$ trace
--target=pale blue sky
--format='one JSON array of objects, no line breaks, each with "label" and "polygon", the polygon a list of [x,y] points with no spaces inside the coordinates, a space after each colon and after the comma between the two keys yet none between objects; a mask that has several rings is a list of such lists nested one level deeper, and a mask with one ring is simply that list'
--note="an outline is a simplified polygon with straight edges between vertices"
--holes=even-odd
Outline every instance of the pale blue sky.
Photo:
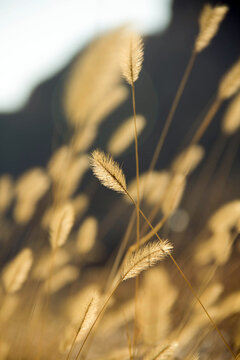
[{"label": "pale blue sky", "polygon": [[0,44],[1,48],[0,67],[0,111],[15,111],[24,104],[33,89],[38,83],[52,75],[63,67],[79,49],[97,34],[125,23],[131,23],[141,34],[149,34],[161,31],[167,26],[170,20],[171,0],[68,0],[0,0]]}]

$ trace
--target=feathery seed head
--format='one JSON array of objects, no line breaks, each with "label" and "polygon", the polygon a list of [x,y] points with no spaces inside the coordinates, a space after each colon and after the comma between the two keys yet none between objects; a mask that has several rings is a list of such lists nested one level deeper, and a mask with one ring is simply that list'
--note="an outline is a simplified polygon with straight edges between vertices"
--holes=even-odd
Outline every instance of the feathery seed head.
[{"label": "feathery seed head", "polygon": [[166,240],[165,241],[150,243],[143,247],[138,250],[132,254],[128,255],[128,256],[123,266],[122,273],[122,279],[125,280],[138,276],[142,271],[146,270],[150,267],[155,265],[159,261],[166,257],[173,249],[173,245]]},{"label": "feathery seed head", "polygon": [[126,42],[125,44],[125,48],[122,53],[121,60],[122,74],[126,81],[131,85],[138,79],[140,71],[141,71],[142,67],[144,53],[143,48],[143,43],[142,39],[139,34],[132,33],[131,34],[127,36]]},{"label": "feathery seed head", "polygon": [[91,112],[89,117],[88,120],[88,124],[91,124],[96,126],[100,124],[112,111],[123,103],[127,98],[129,93],[127,87],[122,85],[115,85],[111,90],[106,93],[104,93],[94,108]]},{"label": "feathery seed head", "polygon": [[4,270],[3,269],[2,279],[6,292],[11,293],[13,293],[19,290],[22,286],[26,280],[32,265],[33,259],[32,251],[28,248],[25,248],[6,266]]},{"label": "feathery seed head", "polygon": [[73,225],[74,221],[74,212],[72,204],[68,203],[66,203],[54,209],[53,212],[50,222],[50,243],[53,249],[61,246],[65,243]]},{"label": "feathery seed head", "polygon": [[99,150],[94,150],[90,159],[92,169],[94,174],[100,181],[103,185],[115,191],[122,193],[126,193],[126,182],[125,177],[122,171],[117,163],[110,156]]},{"label": "feathery seed head", "polygon": [[117,30],[98,39],[87,49],[83,55],[78,58],[71,68],[65,88],[64,95],[64,106],[65,112],[69,121],[72,125],[77,127],[80,124],[84,124],[99,103],[103,103],[103,94],[106,100],[106,98],[121,80],[121,74],[117,58],[122,47],[123,37],[123,29],[117,29]]},{"label": "feathery seed head", "polygon": [[205,5],[201,13],[199,20],[200,30],[197,38],[195,44],[195,52],[201,52],[202,50],[208,46],[212,39],[216,34],[220,25],[221,22],[224,18],[228,10],[228,7],[224,5],[212,7],[210,4],[206,4],[208,5]]},{"label": "feathery seed head", "polygon": [[[134,134],[133,127],[134,121],[133,117],[129,117],[120,125],[112,136],[108,144],[108,150],[112,155],[116,156],[120,155],[123,151],[125,151],[134,139]],[[137,115],[136,118],[136,123],[138,136],[141,133],[145,126],[146,122],[145,118],[141,115]]]}]

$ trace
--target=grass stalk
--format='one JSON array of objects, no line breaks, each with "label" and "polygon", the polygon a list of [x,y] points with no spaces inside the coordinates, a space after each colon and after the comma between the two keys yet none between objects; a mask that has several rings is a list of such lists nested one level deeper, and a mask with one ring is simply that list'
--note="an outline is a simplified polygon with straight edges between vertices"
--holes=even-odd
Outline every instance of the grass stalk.
[{"label": "grass stalk", "polygon": [[[172,261],[176,267],[178,271],[190,290],[192,294],[199,304],[205,313],[213,327],[216,331],[227,349],[234,359],[237,359],[237,357],[225,339],[214,320],[212,318],[196,292],[185,274],[175,259],[170,252],[169,256]],[[124,275],[116,284],[110,294],[107,298],[89,330],[75,359],[76,360],[79,358],[83,348],[89,336],[98,320],[105,310],[108,303],[120,284],[124,279],[128,275],[124,273]],[[148,224],[152,231],[155,231],[155,235],[161,243],[162,241],[158,234],[154,229],[154,228],[150,222],[141,209],[139,209],[139,212],[144,219]],[[136,203],[127,190],[126,191],[127,195],[136,207]]]},{"label": "grass stalk", "polygon": [[[164,126],[162,133],[160,137],[148,170],[149,174],[153,170],[155,166],[167,134],[168,130],[170,126],[180,100],[189,77],[195,61],[197,53],[193,52],[189,60],[175,96],[171,107]],[[134,215],[133,213],[130,220],[118,253],[112,270],[110,276],[111,276],[115,273],[118,266],[120,262],[120,260],[125,248],[133,226]],[[138,144],[136,122],[136,117],[135,94],[135,89],[133,81],[132,83],[132,101],[134,117],[135,141],[136,165],[136,172],[137,174],[138,162]],[[139,185],[139,175],[136,174],[137,186],[137,199],[139,199],[139,206],[140,208]],[[144,192],[144,186],[143,189]]]},{"label": "grass stalk", "polygon": [[[170,258],[176,267],[178,271],[190,290],[192,294],[198,302],[199,304],[202,308],[212,325],[225,345],[229,352],[234,357],[232,358],[237,359],[236,355],[233,351],[230,346],[225,339],[217,325],[210,315],[196,292],[185,274],[171,253],[169,254],[168,254]],[[140,213],[148,224],[152,231],[154,231],[156,236],[160,242],[162,241],[152,225],[140,208],[139,210]],[[135,206],[136,206],[136,204],[134,200],[127,191],[127,194]]]},{"label": "grass stalk", "polygon": [[194,145],[198,143],[202,137],[204,133],[210,124],[215,115],[219,109],[222,102],[222,99],[221,99],[217,97],[208,111],[206,115],[195,133],[191,141],[190,145]]},{"label": "grass stalk", "polygon": [[122,240],[115,259],[109,275],[107,281],[106,289],[108,289],[117,271],[119,265],[123,256],[125,250],[127,246],[128,241],[135,221],[135,212],[132,212],[131,217],[129,221],[128,225],[123,238]]},{"label": "grass stalk", "polygon": [[172,122],[174,116],[182,95],[188,79],[190,75],[192,69],[196,58],[196,54],[197,53],[193,52],[190,58],[182,78],[172,104],[169,112],[163,129],[161,135],[159,139],[152,159],[149,168],[149,172],[151,172],[155,167],[158,158],[165,140],[170,126]]},{"label": "grass stalk", "polygon": [[86,318],[86,316],[92,303],[93,299],[92,299],[88,305],[83,317],[83,319],[81,321],[77,331],[75,335],[72,343],[70,349],[66,358],[66,360],[69,360],[73,349],[76,342],[78,336],[82,328],[84,322]]},{"label": "grass stalk", "polygon": [[[132,105],[133,109],[134,127],[135,150],[136,170],[137,191],[136,222],[136,228],[137,248],[139,248],[140,238],[140,216],[139,212],[140,204],[139,181],[139,164],[138,143],[137,125],[136,120],[136,111],[135,92],[135,88],[133,80],[131,86],[132,94]],[[135,318],[134,325],[133,346],[133,352],[134,350],[137,339],[138,325],[138,304],[139,282],[139,276],[136,277],[135,290]]]},{"label": "grass stalk", "polygon": [[113,289],[108,296],[106,300],[102,306],[102,307],[95,319],[87,333],[87,334],[84,339],[82,344],[75,358],[75,360],[77,360],[81,357],[80,356],[85,344],[89,337],[98,320],[105,310],[111,298],[117,289],[120,284],[122,280],[121,278],[121,280],[117,282]]}]

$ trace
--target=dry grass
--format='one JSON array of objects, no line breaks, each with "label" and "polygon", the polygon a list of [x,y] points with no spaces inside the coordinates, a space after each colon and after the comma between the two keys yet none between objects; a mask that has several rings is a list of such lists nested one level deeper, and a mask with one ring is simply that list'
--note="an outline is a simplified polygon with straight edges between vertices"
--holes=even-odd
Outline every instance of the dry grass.
[{"label": "dry grass", "polygon": [[[125,360],[236,359],[240,349],[240,309],[239,264],[240,199],[231,199],[223,203],[215,202],[211,212],[201,208],[196,212],[188,209],[186,199],[201,190],[209,173],[218,166],[221,177],[226,179],[229,175],[228,167],[235,155],[234,148],[239,129],[239,106],[240,67],[239,59],[216,86],[217,95],[186,147],[171,160],[168,169],[154,169],[196,57],[213,39],[227,11],[227,6],[212,7],[207,5],[200,15],[200,30],[193,48],[193,53],[182,79],[148,169],[144,174],[138,166],[145,154],[138,151],[138,136],[148,121],[136,113],[135,83],[141,74],[143,59],[143,44],[140,36],[121,29],[96,40],[74,64],[66,81],[63,97],[63,104],[71,134],[68,144],[62,144],[53,154],[46,168],[33,168],[14,181],[7,173],[0,178],[0,205],[1,237],[5,239],[3,254],[8,251],[8,261],[2,265],[0,296],[0,360],[76,360],[80,359],[105,360]],[[128,97],[128,91],[123,84],[122,75],[132,89],[132,107],[129,111],[129,118],[113,131],[106,146],[111,154],[118,156],[135,140],[136,177],[127,184],[128,175],[112,157],[101,150],[90,151],[96,139],[101,136],[100,123]],[[229,149],[224,163],[219,165],[220,147],[216,146],[214,156],[205,156],[205,150],[199,143],[223,101],[233,97],[219,127]],[[94,174],[107,189],[101,189],[102,193],[112,190],[116,192],[116,208],[106,201],[106,214],[94,215],[91,205],[96,205],[98,183],[89,171],[90,166]],[[101,265],[106,256],[103,238],[111,229],[121,245],[106,264]],[[190,177],[201,163],[203,167],[202,183],[194,190]],[[19,239],[18,254],[11,251],[12,242]],[[180,246],[180,237],[175,230],[181,228],[183,241]],[[125,233],[121,241],[120,227]],[[196,208],[194,196],[192,202]]]}]

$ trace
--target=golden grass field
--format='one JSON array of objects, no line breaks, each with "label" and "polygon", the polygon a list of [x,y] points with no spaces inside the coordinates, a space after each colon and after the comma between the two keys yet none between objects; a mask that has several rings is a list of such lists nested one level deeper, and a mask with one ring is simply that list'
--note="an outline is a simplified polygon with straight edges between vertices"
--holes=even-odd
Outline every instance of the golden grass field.
[{"label": "golden grass field", "polygon": [[[147,171],[142,173],[140,164],[144,153],[139,151],[138,140],[148,121],[138,110],[135,92],[144,62],[143,38],[126,28],[118,29],[94,41],[71,67],[64,84],[63,105],[69,128],[67,140],[54,151],[45,168],[36,167],[27,171],[15,180],[8,173],[0,177],[0,215],[2,248],[1,261],[0,314],[0,359],[29,360],[71,360],[87,359],[98,360],[237,359],[240,352],[240,307],[239,264],[240,198],[214,204],[212,213],[206,216],[205,210],[196,206],[216,172],[224,181],[218,191],[230,192],[227,181],[236,152],[231,145],[239,142],[240,113],[240,60],[238,59],[216,84],[216,95],[209,105],[186,147],[181,152],[177,150],[167,169],[157,169],[156,165],[169,129],[198,54],[203,51],[207,51],[228,11],[228,7],[205,5],[199,17],[199,31],[190,57]],[[132,105],[129,114],[115,129],[102,149],[94,149],[93,144],[101,134],[99,129],[105,118],[127,100],[131,97]],[[219,126],[219,137],[207,157],[201,140],[221,106],[228,99],[229,104]],[[118,160],[127,148],[134,144],[135,178],[129,181],[123,165]],[[104,192],[107,204],[109,191],[115,196],[116,206],[109,205],[106,212],[98,217],[91,213],[92,206],[101,198],[97,196],[99,191]],[[115,249],[104,264],[107,250],[103,238],[110,228],[119,242],[113,245]],[[188,179],[200,163],[201,171],[195,183]],[[220,163],[222,143],[227,144],[227,154]],[[89,181],[83,181],[87,174]],[[124,235],[120,236],[119,227]]]}]

